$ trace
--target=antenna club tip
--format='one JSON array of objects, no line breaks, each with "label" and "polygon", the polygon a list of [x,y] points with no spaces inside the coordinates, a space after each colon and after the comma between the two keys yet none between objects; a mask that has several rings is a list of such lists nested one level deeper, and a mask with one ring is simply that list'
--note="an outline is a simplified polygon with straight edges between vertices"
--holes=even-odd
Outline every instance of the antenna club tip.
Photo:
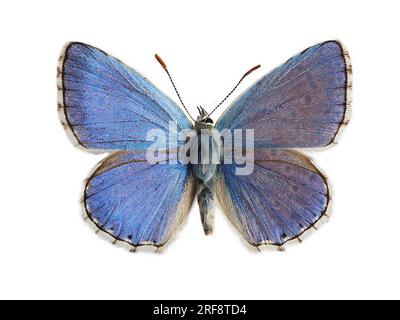
[{"label": "antenna club tip", "polygon": [[259,65],[257,65],[253,67],[249,70],[243,75],[243,78],[247,76],[253,72],[254,71],[260,68],[261,67],[260,63]]},{"label": "antenna club tip", "polygon": [[167,70],[167,67],[165,63],[162,59],[158,54],[155,54],[155,57],[156,59],[165,70]]}]

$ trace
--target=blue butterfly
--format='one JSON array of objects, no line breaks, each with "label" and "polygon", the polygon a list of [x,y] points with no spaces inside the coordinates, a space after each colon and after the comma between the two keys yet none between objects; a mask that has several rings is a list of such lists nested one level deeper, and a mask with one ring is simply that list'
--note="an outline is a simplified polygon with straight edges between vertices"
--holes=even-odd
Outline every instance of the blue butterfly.
[{"label": "blue butterfly", "polygon": [[[115,58],[92,46],[76,42],[68,43],[61,53],[58,69],[58,110],[64,126],[78,146],[88,150],[114,151],[97,166],[86,182],[83,201],[88,218],[101,230],[112,236],[115,240],[130,243],[133,252],[138,246],[149,245],[160,248],[172,237],[189,211],[196,193],[205,234],[213,231],[213,209],[216,201],[232,223],[248,242],[257,248],[262,245],[281,246],[290,240],[297,239],[325,215],[330,198],[326,179],[307,157],[292,148],[310,148],[327,146],[333,143],[339,131],[348,121],[351,87],[351,65],[349,55],[339,41],[327,41],[306,49],[263,77],[233,102],[214,125],[209,113],[200,106],[198,118],[194,120],[144,77]],[[216,130],[254,129],[254,169],[250,175],[237,175],[238,164],[226,163],[207,165],[178,162],[173,163],[149,162],[145,154],[152,144],[147,137],[148,131],[157,130],[171,135],[171,121],[175,124],[176,135],[188,129],[198,132],[203,128]],[[165,63],[156,55],[157,59],[167,73],[186,112],[188,112],[178,93]],[[178,139],[176,148],[184,147],[185,139]],[[239,82],[257,68],[257,66],[248,71]]]}]

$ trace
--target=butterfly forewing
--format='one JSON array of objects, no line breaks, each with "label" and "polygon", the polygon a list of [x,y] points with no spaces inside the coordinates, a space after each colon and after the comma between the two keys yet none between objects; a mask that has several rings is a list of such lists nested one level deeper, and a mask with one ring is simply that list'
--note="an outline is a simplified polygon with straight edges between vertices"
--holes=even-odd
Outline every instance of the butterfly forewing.
[{"label": "butterfly forewing", "polygon": [[79,145],[91,149],[112,150],[147,149],[152,142],[146,141],[146,134],[153,129],[160,129],[167,134],[170,129],[170,121],[176,123],[176,131],[192,127],[191,122],[175,103],[165,95],[144,77],[115,58],[98,49],[86,44],[73,42],[66,45],[61,55],[58,73],[59,105],[60,115],[66,127],[72,131],[74,138]]},{"label": "butterfly forewing", "polygon": [[323,147],[333,142],[341,126],[347,122],[347,118],[351,92],[351,66],[349,57],[346,51],[338,41],[328,41],[308,48],[262,78],[236,100],[221,117],[216,125],[219,130],[226,129],[254,129],[255,137],[255,146],[265,148],[288,148]]}]

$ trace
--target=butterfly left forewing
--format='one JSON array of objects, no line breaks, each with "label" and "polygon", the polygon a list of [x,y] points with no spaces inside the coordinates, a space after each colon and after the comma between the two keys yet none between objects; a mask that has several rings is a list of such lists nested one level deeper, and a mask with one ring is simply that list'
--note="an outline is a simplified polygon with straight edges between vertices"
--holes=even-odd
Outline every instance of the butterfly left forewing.
[{"label": "butterfly left forewing", "polygon": [[[150,146],[151,142],[146,140],[146,134],[151,130],[155,129],[165,133],[175,134],[184,129],[191,128],[191,122],[179,107],[144,77],[118,60],[101,50],[86,44],[77,42],[67,43],[62,52],[59,60],[58,73],[58,107],[61,120],[76,145],[93,150],[126,150],[139,149],[144,150]],[[172,133],[170,123],[174,123],[174,128]]]}]

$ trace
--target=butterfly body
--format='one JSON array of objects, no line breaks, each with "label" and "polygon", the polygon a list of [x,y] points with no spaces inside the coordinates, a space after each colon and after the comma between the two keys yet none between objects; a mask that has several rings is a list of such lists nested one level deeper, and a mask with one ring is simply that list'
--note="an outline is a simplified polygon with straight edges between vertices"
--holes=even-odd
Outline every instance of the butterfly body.
[{"label": "butterfly body", "polygon": [[215,192],[216,178],[218,167],[218,160],[220,156],[219,152],[220,148],[220,142],[217,137],[216,131],[212,123],[209,118],[204,118],[200,115],[195,123],[194,127],[197,137],[196,141],[198,145],[198,155],[195,163],[191,163],[192,170],[196,178],[197,192],[197,197],[203,229],[206,235],[211,234],[213,230],[215,201]]},{"label": "butterfly body", "polygon": [[[188,213],[196,195],[204,231],[207,235],[213,231],[214,208],[216,204],[249,244],[257,248],[262,245],[281,246],[312,228],[326,213],[331,196],[326,179],[307,156],[297,149],[324,147],[334,142],[339,131],[348,121],[352,83],[352,69],[348,53],[339,41],[327,41],[308,48],[264,76],[232,103],[214,125],[204,108],[199,108],[199,117],[193,121],[169,98],[144,77],[115,58],[92,46],[77,42],[68,43],[62,51],[57,72],[58,108],[62,123],[76,144],[86,149],[112,153],[95,168],[85,184],[83,201],[87,218],[116,241],[128,243],[134,248],[145,245],[161,247],[170,240]],[[193,132],[199,143],[195,147],[197,158],[188,162],[170,162],[170,152],[161,152],[156,161],[148,155],[153,143],[148,133],[161,137],[166,135],[177,136],[187,130]],[[249,132],[252,142],[252,164],[250,172],[243,173],[241,165],[235,161],[228,163],[225,157],[225,143],[222,149],[219,134],[223,130]],[[174,151],[186,148],[187,140],[179,138],[174,144]],[[166,66],[158,56],[160,63],[169,75]],[[169,144],[162,138],[164,148]]]}]

